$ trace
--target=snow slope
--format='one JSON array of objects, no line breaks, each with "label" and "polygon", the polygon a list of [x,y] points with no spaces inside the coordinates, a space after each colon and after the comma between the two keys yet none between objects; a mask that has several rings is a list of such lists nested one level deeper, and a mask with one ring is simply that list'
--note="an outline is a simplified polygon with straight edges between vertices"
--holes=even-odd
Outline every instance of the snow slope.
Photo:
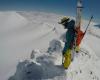
[{"label": "snow slope", "polygon": [[[60,66],[56,66],[59,65],[60,65],[61,59],[61,51],[56,52],[54,49],[55,56],[53,53],[53,55],[50,55],[46,52],[49,46],[53,42],[50,41],[57,39],[58,41],[60,36],[61,37],[64,33],[67,30],[64,30],[62,26],[58,24],[59,19],[60,21],[61,15],[51,14],[52,13],[35,12],[0,12],[0,54],[0,80],[7,80],[9,77],[13,75],[16,69],[16,66],[18,62],[17,70],[15,75],[18,75],[15,77],[14,75],[15,80],[21,80],[23,79],[25,75],[24,76],[23,71],[28,69],[25,66],[25,65],[30,64],[28,65],[32,64],[32,68],[28,68],[29,70],[32,69],[33,73],[39,70],[40,74],[39,73],[31,74],[34,75],[40,75],[38,78],[33,76],[30,80],[33,78],[36,79],[40,78],[44,80],[45,79],[51,80],[53,79],[60,80],[64,80],[67,78],[73,80],[73,76],[76,77],[78,76],[80,80],[84,76],[82,75],[86,76],[87,79],[89,76],[96,77],[96,79],[95,80],[97,79],[100,71],[99,70],[99,64],[100,62],[96,56],[100,56],[99,52],[99,50],[100,52],[98,43],[100,43],[100,39],[89,33],[87,33],[87,34],[83,41],[84,44],[82,44],[83,48],[86,48],[84,49],[90,52],[88,53],[91,57],[90,59],[84,54],[83,53],[78,56],[71,65],[68,71],[66,71]],[[41,62],[36,61],[33,59],[30,60],[29,58],[30,54],[33,49],[41,50],[36,53],[40,55],[38,55],[34,58],[38,59],[38,57],[41,61],[41,55],[45,60],[46,58],[47,64],[45,61]],[[94,29],[92,30],[96,30],[96,33],[92,31],[94,33],[98,35],[99,34],[99,30],[93,27]],[[82,68],[81,70],[84,71],[82,74],[79,73],[81,66]],[[83,26],[84,28],[87,24],[87,21],[85,21]],[[90,70],[94,74],[90,75],[88,74]],[[20,74],[23,75],[22,78],[18,79]],[[49,67],[48,68],[48,63],[52,65]],[[55,60],[57,55],[58,55],[58,59],[56,60]],[[24,68],[22,69],[18,68],[18,66]],[[47,72],[42,70],[44,70],[45,69],[43,68],[47,69]],[[82,64],[86,64],[85,65],[83,68],[82,65]],[[98,46],[96,49],[94,45]],[[48,60],[48,55],[51,58],[49,59]],[[82,57],[82,54],[86,56]],[[25,79],[26,80],[27,80],[27,75]],[[95,41],[96,41],[96,43],[92,43]],[[93,53],[91,50],[91,49],[94,51]],[[41,75],[42,73],[43,72],[44,75]],[[48,75],[47,78],[45,75]],[[59,56],[57,53],[59,52]],[[21,73],[19,74],[19,70]],[[47,55],[44,57],[42,56]],[[90,25],[93,26],[93,25],[94,24]],[[50,42],[52,42],[50,44],[49,43]],[[22,60],[22,62],[19,61]],[[50,68],[51,66],[52,68],[52,69]],[[50,73],[48,72],[49,70],[50,72]],[[29,74],[31,73],[29,72],[28,72]],[[90,77],[89,80],[91,80]],[[52,57],[52,56],[53,56],[53,60]],[[86,63],[87,60],[87,65]],[[75,65],[78,64],[80,65]],[[75,74],[77,73],[78,75]],[[88,44],[88,48],[87,46]],[[86,67],[86,71],[85,69]]]}]

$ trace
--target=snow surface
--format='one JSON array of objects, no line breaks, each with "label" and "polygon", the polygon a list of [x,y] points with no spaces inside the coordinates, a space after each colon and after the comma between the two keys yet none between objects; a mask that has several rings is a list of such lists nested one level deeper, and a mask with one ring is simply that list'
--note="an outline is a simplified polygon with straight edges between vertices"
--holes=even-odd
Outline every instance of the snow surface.
[{"label": "snow surface", "polygon": [[[100,53],[99,47],[100,39],[100,35],[99,31],[100,29],[93,26],[96,23],[92,23],[89,28],[87,33],[83,40],[83,42],[81,45],[82,51],[78,54],[74,54],[75,57],[68,70],[63,69],[62,65],[61,67],[61,61],[62,59],[61,55],[61,51],[63,47],[64,43],[62,41],[64,37],[65,36],[63,36],[66,30],[63,29],[63,26],[59,25],[58,23],[62,16],[63,15],[59,15],[51,13],[35,12],[16,12],[12,11],[14,12],[0,12],[0,59],[0,80],[8,80],[6,79],[13,80],[85,80],[83,79],[90,80],[98,80],[100,79],[99,74],[100,76],[100,62],[99,58],[100,56],[99,51]],[[88,23],[88,21],[83,21],[83,26],[82,24],[83,29],[84,31]]]}]

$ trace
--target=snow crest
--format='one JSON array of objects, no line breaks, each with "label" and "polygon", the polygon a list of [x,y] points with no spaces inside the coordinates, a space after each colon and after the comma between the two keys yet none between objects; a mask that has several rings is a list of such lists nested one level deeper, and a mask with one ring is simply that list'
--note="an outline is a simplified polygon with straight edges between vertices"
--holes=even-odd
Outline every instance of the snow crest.
[{"label": "snow crest", "polygon": [[61,56],[62,46],[60,45],[63,45],[61,41],[56,40],[52,40],[50,43],[50,45],[47,52],[42,53],[41,51],[37,50],[33,50],[30,57],[31,59],[23,61],[18,63],[16,73],[15,72],[14,76],[10,77],[9,80],[85,80],[83,79],[90,80],[98,80],[100,79],[98,74],[100,74],[100,72],[98,72],[98,68],[97,69],[95,68],[100,66],[97,65],[97,61],[99,61],[97,57],[93,55],[95,55],[87,46],[87,50],[83,45],[83,48],[81,48],[80,53],[75,53],[73,50],[74,58],[74,59],[71,64],[67,70],[63,68],[63,66],[61,64]]},{"label": "snow crest", "polygon": [[[55,59],[55,57],[50,55],[46,53],[40,53],[43,55],[38,56],[36,55],[38,54],[39,55],[39,53],[35,51],[36,52],[32,51],[31,56],[32,59],[23,61],[18,63],[16,73],[15,72],[14,76],[10,77],[9,80],[53,80],[57,79],[59,80],[63,79],[64,80],[66,79],[65,74],[66,76],[66,73],[63,67],[59,65],[55,65],[54,63]],[[34,59],[33,57],[33,53],[35,53],[37,54],[34,54]]]}]

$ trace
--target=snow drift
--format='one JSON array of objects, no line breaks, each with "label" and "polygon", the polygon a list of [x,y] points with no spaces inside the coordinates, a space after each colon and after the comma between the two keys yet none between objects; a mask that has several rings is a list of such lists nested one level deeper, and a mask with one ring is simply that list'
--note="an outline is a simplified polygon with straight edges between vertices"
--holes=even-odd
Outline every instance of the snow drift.
[{"label": "snow drift", "polygon": [[[38,50],[33,50],[30,57],[31,59],[23,61],[18,63],[16,73],[15,72],[14,76],[10,77],[9,80],[85,80],[83,79],[90,80],[99,80],[100,78],[99,76],[100,72],[98,70],[100,66],[99,64],[100,62],[99,60],[92,51],[92,50],[87,47],[88,50],[85,49],[84,46],[81,49],[80,53],[74,53],[73,51],[74,56],[74,60],[73,61],[69,67],[68,70],[65,70],[61,64],[61,56],[60,52],[61,54],[60,50],[58,54],[57,49],[59,45],[60,43],[61,45],[60,41],[54,40],[53,41],[54,44],[51,46],[50,44],[51,49],[53,47],[53,51],[50,50],[50,49],[48,49],[48,52],[50,51],[50,55],[49,53],[44,53],[43,53]],[[62,49],[62,46],[59,47]],[[55,44],[55,42],[56,43],[56,47]],[[54,47],[55,46],[55,49]]]}]

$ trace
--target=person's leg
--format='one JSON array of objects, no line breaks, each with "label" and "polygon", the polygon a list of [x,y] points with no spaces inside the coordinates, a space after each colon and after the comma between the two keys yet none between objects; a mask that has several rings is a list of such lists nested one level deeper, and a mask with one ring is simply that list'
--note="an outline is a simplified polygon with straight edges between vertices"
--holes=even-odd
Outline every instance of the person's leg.
[{"label": "person's leg", "polygon": [[64,55],[65,61],[64,59],[64,64],[63,65],[66,70],[69,66],[71,62],[71,49],[68,49]]}]

